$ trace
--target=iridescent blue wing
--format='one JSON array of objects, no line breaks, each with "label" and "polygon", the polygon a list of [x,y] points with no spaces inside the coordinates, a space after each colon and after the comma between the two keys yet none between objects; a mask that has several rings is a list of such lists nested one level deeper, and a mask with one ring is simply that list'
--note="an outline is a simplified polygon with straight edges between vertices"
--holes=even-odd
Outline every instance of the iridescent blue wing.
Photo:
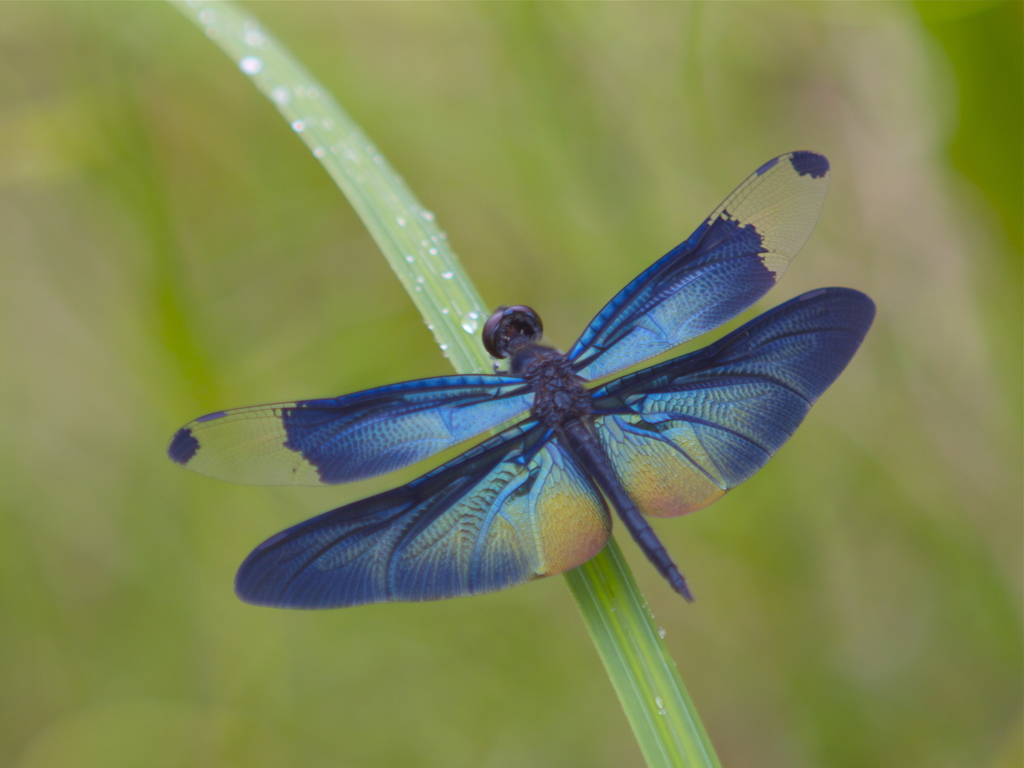
[{"label": "iridescent blue wing", "polygon": [[411,381],[333,398],[247,407],[210,414],[191,422],[176,433],[167,451],[172,460],[190,469],[222,480],[258,485],[314,485],[342,483],[374,476],[407,466],[497,426],[530,408],[533,396],[520,378],[510,376],[464,375]]},{"label": "iridescent blue wing", "polygon": [[535,421],[515,426],[407,485],[336,509],[283,531],[257,547],[239,568],[235,587],[239,597],[254,604],[298,608],[333,608],[379,602],[432,600],[493,591],[567,570],[586,561],[604,547],[610,532],[610,520],[603,498],[583,471]]},{"label": "iridescent blue wing", "polygon": [[634,279],[601,310],[568,353],[578,374],[587,380],[599,379],[656,355],[719,326],[751,306],[776,283],[809,236],[819,216],[827,190],[829,167],[826,157],[810,152],[795,152],[770,160],[739,186],[690,237]]},{"label": "iridescent blue wing", "polygon": [[840,374],[859,347],[874,317],[874,305],[866,295],[850,289],[828,288],[806,293],[760,316],[706,348],[610,382],[593,392],[593,407],[600,439],[625,488],[644,515],[673,516],[702,508],[756,473],[794,432],[816,400]]}]

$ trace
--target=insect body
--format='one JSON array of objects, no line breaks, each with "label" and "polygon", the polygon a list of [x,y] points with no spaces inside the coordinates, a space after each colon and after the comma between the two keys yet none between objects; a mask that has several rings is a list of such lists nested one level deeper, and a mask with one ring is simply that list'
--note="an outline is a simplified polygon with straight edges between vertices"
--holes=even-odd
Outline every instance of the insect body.
[{"label": "insect body", "polygon": [[579,566],[603,548],[611,532],[610,504],[648,558],[676,591],[690,599],[686,582],[645,518],[675,516],[706,506],[755,473],[793,433],[812,405],[849,362],[874,319],[874,305],[866,295],[846,288],[825,288],[803,294],[769,311],[703,349],[589,388],[587,384],[632,366],[714,328],[748,308],[774,285],[812,231],[824,201],[829,165],[823,155],[795,151],[761,166],[686,240],[634,279],[602,309],[566,354],[540,344],[543,326],[531,308],[520,306],[498,309],[484,325],[484,344],[495,358],[510,360],[508,373],[443,377],[411,381],[333,398],[243,408],[206,415],[179,429],[168,448],[171,459],[189,468],[222,479],[259,484],[331,484],[361,479],[407,466],[527,412],[520,422],[404,486],[332,510],[273,536],[248,555],[236,578],[237,593],[248,602],[282,607],[323,608],[402,600],[430,600],[493,591]]},{"label": "insect body", "polygon": [[529,307],[500,308],[492,315],[484,329],[484,343],[490,354],[500,360],[508,350],[511,374],[523,377],[534,394],[531,412],[536,420],[550,430],[549,438],[556,438],[612,504],[630,533],[649,559],[675,590],[689,600],[693,600],[682,574],[622,486],[601,445],[592,419],[590,397],[580,377],[575,374],[570,358],[554,349],[536,344],[540,329],[539,316]]}]

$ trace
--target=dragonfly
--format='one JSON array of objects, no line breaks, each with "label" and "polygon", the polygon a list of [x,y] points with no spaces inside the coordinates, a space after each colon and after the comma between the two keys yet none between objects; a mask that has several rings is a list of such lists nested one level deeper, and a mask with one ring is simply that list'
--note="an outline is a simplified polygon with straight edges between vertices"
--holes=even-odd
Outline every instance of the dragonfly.
[{"label": "dragonfly", "polygon": [[801,294],[750,321],[704,348],[591,386],[717,327],[745,311],[775,285],[812,232],[823,206],[831,167],[824,155],[800,150],[777,157],[758,168],[688,238],[637,276],[605,305],[566,354],[541,343],[544,328],[538,314],[524,305],[500,307],[485,322],[481,339],[490,355],[509,366],[490,375],[454,375],[408,381],[337,397],[245,407],[204,415],[178,430],[167,449],[171,460],[190,469],[222,480],[261,485],[330,485],[368,478],[409,466],[522,416],[518,422],[405,485],[345,505],[290,527],[261,543],[241,564],[234,583],[240,599],[260,605],[293,608],[332,608],[393,601],[423,601],[492,592],[575,568],[599,553],[612,535],[612,508],[643,553],[676,592],[692,601],[686,581],[647,518],[674,517],[705,507],[755,474],[792,435],[811,407],[850,362],[873,321],[875,305],[864,293],[848,288],[824,288]]}]

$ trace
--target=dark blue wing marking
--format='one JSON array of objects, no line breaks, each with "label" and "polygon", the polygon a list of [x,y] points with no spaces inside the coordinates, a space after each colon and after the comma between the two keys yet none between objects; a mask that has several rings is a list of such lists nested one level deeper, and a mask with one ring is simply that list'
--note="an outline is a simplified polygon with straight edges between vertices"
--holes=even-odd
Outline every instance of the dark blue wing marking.
[{"label": "dark blue wing marking", "polygon": [[195,455],[199,448],[199,441],[193,436],[191,428],[187,427],[183,427],[176,432],[168,448],[168,455],[174,462],[183,465],[187,465]]},{"label": "dark blue wing marking", "polygon": [[778,281],[813,229],[823,205],[828,183],[828,160],[813,152],[794,152],[765,163],[724,201],[690,238],[663,257],[626,286],[601,310],[569,352],[575,371],[585,379],[599,379],[647,359],[714,328],[747,309]]},{"label": "dark blue wing marking", "polygon": [[843,288],[826,288],[804,294],[764,314],[706,348],[608,383],[593,392],[593,408],[600,438],[626,490],[646,515],[671,516],[700,509],[754,474],[790,438],[815,401],[840,374],[860,345],[874,318],[874,303],[861,292]]},{"label": "dark blue wing marking", "polygon": [[805,151],[798,151],[791,154],[791,161],[795,170],[801,175],[805,175],[815,178],[822,178],[826,176],[830,169],[829,163],[825,157],[817,153]]},{"label": "dark blue wing marking", "polygon": [[176,433],[168,450],[171,459],[195,471],[230,481],[262,485],[288,484],[301,485],[335,484],[370,477],[404,467],[491,429],[529,409],[533,396],[517,377],[466,375],[411,381],[334,398],[248,407],[219,412],[196,419]]},{"label": "dark blue wing marking", "polygon": [[242,564],[236,578],[236,591],[242,599],[255,604],[296,608],[330,608],[391,601],[424,601],[493,591],[566,570],[587,561],[605,545],[610,532],[610,519],[603,499],[583,470],[549,438],[550,431],[532,420],[513,427],[407,485],[340,508],[294,526],[261,544]]}]

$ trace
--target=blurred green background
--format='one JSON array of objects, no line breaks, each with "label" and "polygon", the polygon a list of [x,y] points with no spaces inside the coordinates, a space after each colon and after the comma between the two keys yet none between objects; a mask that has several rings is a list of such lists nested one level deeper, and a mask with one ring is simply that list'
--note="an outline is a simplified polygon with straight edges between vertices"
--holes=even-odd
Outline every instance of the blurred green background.
[{"label": "blurred green background", "polygon": [[[818,230],[762,309],[817,286],[848,285],[870,293],[880,310],[864,348],[792,440],[758,477],[706,511],[656,525],[699,598],[685,606],[626,540],[623,545],[724,764],[731,766],[1021,766],[1022,3],[542,4],[258,3],[254,9],[351,112],[436,215],[489,303],[528,303],[543,313],[550,340],[564,348],[622,284],[687,235],[739,181],[774,154],[812,148],[831,157],[834,183]],[[309,613],[252,608],[232,596],[233,571],[254,545],[285,526],[416,474],[331,489],[237,488],[179,470],[163,456],[170,434],[193,416],[223,407],[323,396],[451,370],[345,200],[271,106],[198,30],[166,4],[0,4],[0,489],[0,765],[20,768],[166,766],[639,766],[641,757],[561,578],[475,599]]]}]

